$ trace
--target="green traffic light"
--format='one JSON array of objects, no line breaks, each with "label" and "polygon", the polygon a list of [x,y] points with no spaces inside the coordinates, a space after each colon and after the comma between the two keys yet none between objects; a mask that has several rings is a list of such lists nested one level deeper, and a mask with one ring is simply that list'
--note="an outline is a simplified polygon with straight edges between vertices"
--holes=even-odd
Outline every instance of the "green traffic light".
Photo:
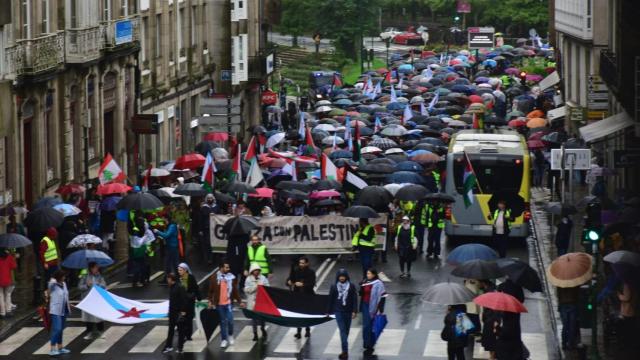
[{"label": "green traffic light", "polygon": [[587,238],[592,241],[597,241],[600,239],[600,235],[597,231],[593,230],[589,230],[587,233]]},{"label": "green traffic light", "polygon": [[593,309],[593,305],[592,304],[588,304],[587,307],[588,310],[592,310]]},{"label": "green traffic light", "polygon": [[460,19],[460,17],[459,16],[455,16],[454,19],[454,21],[459,21]]}]

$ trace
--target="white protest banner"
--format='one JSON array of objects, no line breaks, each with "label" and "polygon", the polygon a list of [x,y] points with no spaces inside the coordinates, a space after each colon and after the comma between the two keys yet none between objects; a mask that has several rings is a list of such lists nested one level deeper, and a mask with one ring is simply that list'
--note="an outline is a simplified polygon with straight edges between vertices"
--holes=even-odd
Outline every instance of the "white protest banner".
[{"label": "white protest banner", "polygon": [[[335,254],[351,252],[351,241],[358,227],[358,219],[345,217],[338,215],[310,216],[286,216],[264,217],[259,220],[260,228],[255,232],[262,240],[269,250],[269,254]],[[223,225],[231,216],[211,214],[210,233],[213,252],[226,252],[227,240],[222,231]],[[387,214],[380,214],[379,218],[369,219],[376,231],[377,250],[382,250],[385,243],[387,218]]]}]

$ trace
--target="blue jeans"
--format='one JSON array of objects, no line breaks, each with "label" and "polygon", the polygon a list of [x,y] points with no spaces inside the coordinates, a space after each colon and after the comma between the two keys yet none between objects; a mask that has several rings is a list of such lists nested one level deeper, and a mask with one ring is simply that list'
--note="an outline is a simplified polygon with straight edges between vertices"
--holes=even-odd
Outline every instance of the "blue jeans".
[{"label": "blue jeans", "polygon": [[64,316],[51,314],[51,325],[50,338],[50,342],[52,346],[60,344],[61,346],[62,342],[63,331],[65,327],[65,323],[66,317]]},{"label": "blue jeans", "polygon": [[362,325],[363,347],[366,349],[373,348],[375,343],[374,344],[373,327],[372,329],[373,323],[373,319],[370,315],[369,310],[369,304],[363,302],[361,306],[362,318]]},{"label": "blue jeans", "polygon": [[343,353],[348,353],[349,347],[348,341],[348,337],[352,320],[352,314],[348,312],[343,312],[337,311],[339,312],[335,312],[335,317],[338,328],[340,333],[341,345]]},{"label": "blue jeans", "polygon": [[359,249],[361,263],[363,271],[363,278],[366,277],[366,273],[368,269],[372,267],[373,263],[374,248],[368,247],[360,246]]},{"label": "blue jeans", "polygon": [[233,336],[233,324],[234,318],[233,320],[232,304],[226,305],[218,305],[216,308],[218,312],[220,319],[220,332],[221,340],[227,340],[229,336]]},{"label": "blue jeans", "polygon": [[573,304],[559,304],[558,310],[559,310],[563,327],[561,336],[562,338],[562,345],[565,346],[574,347],[577,343],[578,324],[577,321],[577,305]]}]

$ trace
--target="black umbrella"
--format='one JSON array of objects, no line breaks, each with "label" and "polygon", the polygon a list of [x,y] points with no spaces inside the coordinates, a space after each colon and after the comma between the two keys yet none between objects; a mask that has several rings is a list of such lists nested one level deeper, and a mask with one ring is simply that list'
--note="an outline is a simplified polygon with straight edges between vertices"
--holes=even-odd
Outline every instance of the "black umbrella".
[{"label": "black umbrella", "polygon": [[525,202],[523,198],[518,194],[514,192],[502,191],[496,191],[489,200],[488,205],[492,214],[498,207],[498,202],[505,201],[506,205],[506,208],[511,210],[511,216],[514,217],[521,215],[525,208]]},{"label": "black umbrella", "polygon": [[424,186],[415,184],[411,184],[402,187],[396,192],[395,197],[396,199],[406,201],[416,201],[421,199],[425,197],[429,192]]},{"label": "black umbrella", "polygon": [[364,173],[379,174],[390,174],[395,171],[395,167],[394,165],[386,164],[375,164],[370,162],[358,168],[358,172]]},{"label": "black umbrella", "polygon": [[147,210],[159,208],[165,205],[155,196],[151,194],[142,192],[133,193],[126,196],[118,202],[117,207],[118,209],[133,210]]},{"label": "black umbrella", "polygon": [[296,200],[305,200],[309,199],[309,194],[300,190],[296,189],[291,189],[289,190],[283,190],[281,194],[283,198],[288,198]]},{"label": "black umbrella", "polygon": [[315,182],[312,186],[313,190],[341,190],[343,185],[339,182],[335,180],[331,179],[323,179]]},{"label": "black umbrella", "polygon": [[357,204],[367,206],[372,208],[378,211],[384,212],[388,211],[388,207],[389,203],[393,200],[393,196],[388,190],[381,186],[367,186],[359,191],[356,197]]},{"label": "black umbrella", "polygon": [[343,205],[343,203],[341,201],[333,199],[323,199],[313,203],[312,207],[316,207],[331,206]]},{"label": "black umbrella", "polygon": [[60,212],[54,209],[49,207],[45,207],[29,212],[25,220],[24,221],[24,225],[32,232],[42,232],[46,231],[49,227],[59,227],[63,223],[64,219],[64,215]]},{"label": "black umbrella", "polygon": [[497,264],[503,274],[507,276],[517,284],[527,289],[532,292],[542,292],[543,290],[540,278],[537,272],[528,264],[522,261],[515,259],[506,258],[497,260]]},{"label": "black umbrella", "polygon": [[577,213],[577,209],[575,206],[567,204],[562,204],[559,202],[550,202],[545,208],[549,213],[557,215],[564,215],[562,214],[569,215],[575,214]]},{"label": "black umbrella", "polygon": [[149,190],[149,193],[159,198],[166,198],[168,199],[173,197],[172,194],[165,190],[161,189],[151,189],[153,190]]},{"label": "black umbrella", "polygon": [[206,308],[200,311],[200,318],[207,341],[210,339],[213,333],[220,323],[220,319],[218,311],[215,309],[210,309]]},{"label": "black umbrella", "polygon": [[503,274],[496,263],[497,262],[492,261],[480,260],[470,260],[456,267],[451,273],[452,275],[463,278],[472,279],[493,279],[498,278],[503,276]]},{"label": "black umbrella", "polygon": [[312,188],[311,184],[305,182],[291,181],[281,181],[276,185],[276,189],[285,190],[297,190],[305,192],[309,192],[313,189]]},{"label": "black umbrella", "polygon": [[35,204],[33,208],[36,210],[42,208],[51,208],[56,205],[62,204],[64,202],[63,201],[60,197],[56,196],[53,196],[49,197],[44,197],[38,200]]},{"label": "black umbrella", "polygon": [[231,193],[231,192],[235,193],[250,194],[257,193],[256,189],[252,186],[246,183],[237,181],[234,181],[225,186],[224,191],[227,192]]},{"label": "black umbrella", "polygon": [[348,208],[344,211],[343,216],[357,218],[378,218],[379,216],[377,212],[372,208],[368,206],[355,205]]},{"label": "black umbrella", "polygon": [[25,247],[30,245],[33,243],[28,238],[20,234],[16,233],[7,233],[0,235],[0,248],[14,248]]},{"label": "black umbrella", "polygon": [[222,231],[224,233],[228,236],[241,235],[245,235],[250,234],[250,232],[260,227],[259,223],[254,217],[250,216],[234,216],[226,221],[223,226]]},{"label": "black umbrella", "polygon": [[207,190],[204,189],[202,185],[195,183],[187,183],[185,184],[178,185],[174,191],[174,194],[188,196],[203,196],[207,194]]},{"label": "black umbrella", "polygon": [[424,200],[429,201],[436,201],[448,203],[452,203],[455,202],[455,198],[453,196],[443,193],[429,193],[431,194],[427,194],[424,198]]},{"label": "black umbrella", "polygon": [[397,162],[392,159],[386,158],[386,157],[384,158],[380,158],[369,161],[367,164],[384,164],[394,166]]},{"label": "black umbrella", "polygon": [[227,194],[222,193],[217,191],[214,191],[214,196],[216,200],[216,201],[224,203],[235,203],[236,201],[237,200],[233,197]]}]

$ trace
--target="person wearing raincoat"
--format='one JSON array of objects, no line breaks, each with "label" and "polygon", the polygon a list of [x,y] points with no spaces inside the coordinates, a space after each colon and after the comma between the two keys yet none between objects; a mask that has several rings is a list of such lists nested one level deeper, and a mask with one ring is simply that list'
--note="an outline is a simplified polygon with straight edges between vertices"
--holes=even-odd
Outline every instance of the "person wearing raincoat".
[{"label": "person wearing raincoat", "polygon": [[[77,288],[81,291],[81,297],[85,298],[94,286],[98,286],[104,288],[107,286],[106,282],[100,271],[99,266],[94,262],[90,262],[88,265],[88,270],[86,274],[81,277]],[[87,333],[84,338],[86,340],[91,340],[95,338],[103,338],[104,322],[100,319],[83,311],[82,314],[82,318],[86,325]]]},{"label": "person wearing raincoat", "polygon": [[374,352],[375,338],[373,331],[373,324],[376,314],[380,314],[384,313],[384,309],[386,294],[385,288],[383,282],[379,279],[377,270],[373,268],[369,268],[366,273],[366,277],[360,285],[360,295],[361,299],[360,306],[360,310],[362,314],[362,331],[364,352],[362,353],[366,356],[372,356]]},{"label": "person wearing raincoat", "polygon": [[356,318],[357,314],[358,295],[355,285],[350,282],[350,278],[346,269],[339,269],[336,274],[336,279],[334,284],[330,287],[329,294],[328,310],[326,314],[331,314],[335,315],[337,325],[339,330],[341,342],[341,352],[338,359],[347,359],[349,347],[348,338],[352,320]]},{"label": "person wearing raincoat", "polygon": [[[262,274],[260,265],[256,263],[251,263],[249,270],[249,274],[245,280],[244,288],[244,292],[247,296],[247,310],[253,310],[255,307],[258,285],[266,286],[270,286],[269,279]],[[264,320],[252,319],[253,337],[253,341],[258,341],[258,334],[257,327],[260,325],[263,343],[267,338],[267,334]]]}]

